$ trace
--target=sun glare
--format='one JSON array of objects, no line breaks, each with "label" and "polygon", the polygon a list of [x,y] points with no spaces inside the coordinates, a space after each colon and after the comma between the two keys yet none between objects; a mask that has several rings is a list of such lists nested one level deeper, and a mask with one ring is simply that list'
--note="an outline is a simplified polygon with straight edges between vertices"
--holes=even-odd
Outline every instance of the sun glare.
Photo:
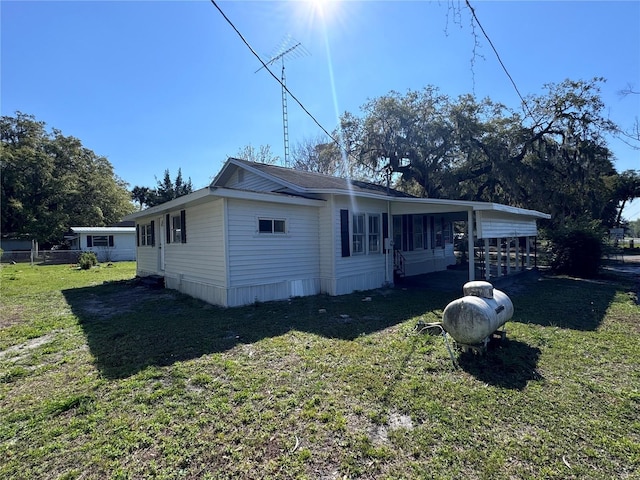
[{"label": "sun glare", "polygon": [[326,21],[331,17],[338,4],[338,0],[307,0],[314,14]]}]

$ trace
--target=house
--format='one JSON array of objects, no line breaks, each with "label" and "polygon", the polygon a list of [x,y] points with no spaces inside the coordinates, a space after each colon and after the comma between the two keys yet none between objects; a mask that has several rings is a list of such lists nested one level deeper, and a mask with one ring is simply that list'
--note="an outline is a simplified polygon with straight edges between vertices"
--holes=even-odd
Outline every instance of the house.
[{"label": "house", "polygon": [[[399,278],[442,270],[455,263],[453,222],[466,222],[468,238],[483,239],[488,252],[493,244],[498,251],[497,270],[529,264],[531,239],[537,235],[537,220],[550,217],[544,213],[492,203],[419,198],[374,184],[229,158],[211,184],[190,194],[127,216],[136,223],[138,276],[163,276],[167,287],[221,306],[238,306],[255,302],[318,294],[339,295],[394,284]],[[472,260],[469,264],[469,278],[474,279],[476,266]],[[490,275],[492,258],[486,254],[486,276]]]},{"label": "house", "polygon": [[97,254],[98,260],[102,262],[123,261],[132,261],[136,259],[136,230],[135,226],[112,226],[110,227],[71,227],[69,234],[65,235],[65,239],[69,242],[71,250],[78,251],[91,251]]}]

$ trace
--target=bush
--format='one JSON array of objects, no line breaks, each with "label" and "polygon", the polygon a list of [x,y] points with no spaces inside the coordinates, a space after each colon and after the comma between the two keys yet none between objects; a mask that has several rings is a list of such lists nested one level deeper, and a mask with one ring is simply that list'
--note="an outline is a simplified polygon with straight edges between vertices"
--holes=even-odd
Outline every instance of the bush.
[{"label": "bush", "polygon": [[602,261],[604,233],[599,223],[592,222],[571,225],[549,232],[550,265],[555,272],[585,278],[592,278],[598,275]]},{"label": "bush", "polygon": [[94,266],[98,265],[97,255],[93,252],[84,252],[79,256],[78,263],[81,269],[87,270]]}]

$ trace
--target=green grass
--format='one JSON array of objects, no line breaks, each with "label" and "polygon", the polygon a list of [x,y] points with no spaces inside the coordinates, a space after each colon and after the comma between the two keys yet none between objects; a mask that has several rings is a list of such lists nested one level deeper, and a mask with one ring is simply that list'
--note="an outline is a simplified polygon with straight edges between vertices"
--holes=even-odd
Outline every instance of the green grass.
[{"label": "green grass", "polygon": [[637,286],[617,277],[588,281],[548,276],[505,288],[516,306],[513,320],[507,323],[507,341],[491,347],[486,357],[456,354],[460,367],[454,370],[442,337],[415,333],[417,321],[438,321],[445,306],[460,293],[397,289],[334,297],[319,296],[231,309],[219,309],[169,290],[150,290],[136,284],[132,262],[83,271],[65,266],[3,266],[0,272],[0,478],[30,479],[143,478],[358,478],[583,479],[640,478],[640,307],[633,301]]}]

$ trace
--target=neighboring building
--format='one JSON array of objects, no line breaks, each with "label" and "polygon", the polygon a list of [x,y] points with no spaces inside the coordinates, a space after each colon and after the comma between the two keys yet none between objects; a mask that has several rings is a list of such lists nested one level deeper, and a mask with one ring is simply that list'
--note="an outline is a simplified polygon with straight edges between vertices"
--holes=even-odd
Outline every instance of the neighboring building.
[{"label": "neighboring building", "polygon": [[[453,222],[465,221],[469,237],[501,245],[500,239],[510,239],[506,244],[526,244],[527,250],[520,259],[528,261],[529,239],[537,235],[536,219],[549,218],[548,214],[492,203],[419,198],[378,185],[230,158],[210,185],[190,194],[130,215],[126,219],[136,221],[137,255],[137,275],[142,276],[161,275],[167,287],[221,306],[238,306],[255,302],[318,294],[339,295],[393,284],[399,277],[416,275],[442,270],[455,263]],[[469,278],[474,279],[475,265],[470,261]]]},{"label": "neighboring building", "polygon": [[71,233],[65,236],[65,240],[69,242],[71,250],[86,251],[90,251],[95,252],[100,262],[125,261],[131,261],[136,259],[136,230],[135,226],[127,227],[116,226],[112,227],[70,227]]}]

